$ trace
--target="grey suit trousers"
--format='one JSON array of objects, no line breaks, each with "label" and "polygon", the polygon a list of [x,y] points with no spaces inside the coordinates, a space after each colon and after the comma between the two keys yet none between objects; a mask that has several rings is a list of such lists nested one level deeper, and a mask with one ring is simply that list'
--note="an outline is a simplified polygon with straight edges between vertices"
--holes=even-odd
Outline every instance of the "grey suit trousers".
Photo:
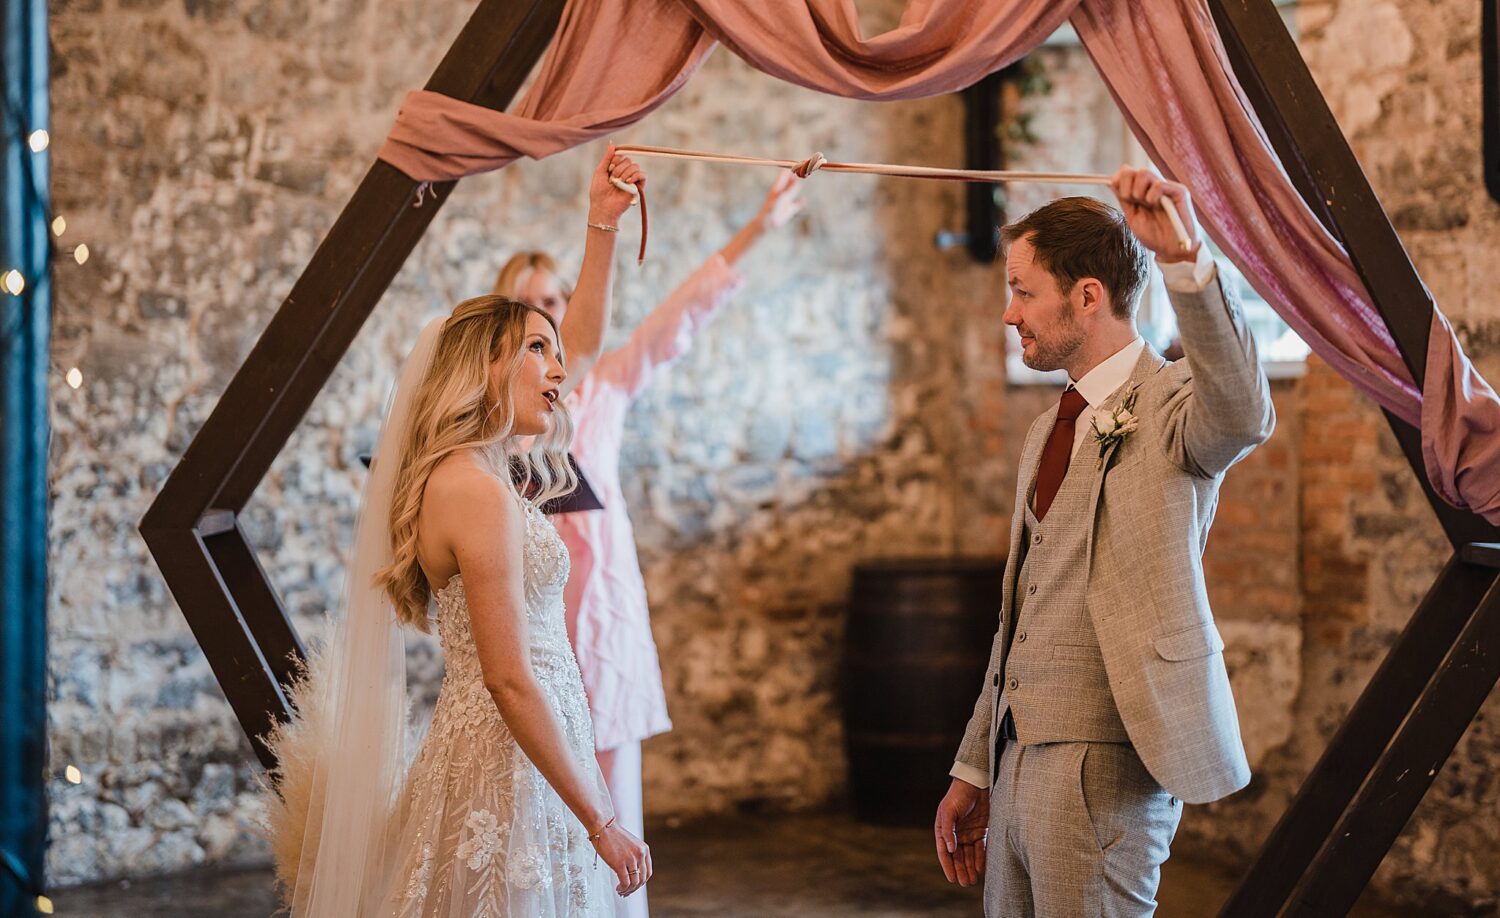
[{"label": "grey suit trousers", "polygon": [[1130,744],[1071,742],[1024,746],[1008,741],[1000,757],[996,783],[992,789],[985,875],[985,915],[989,918],[1117,918],[1152,915],[1161,871],[1181,816],[1182,804],[1155,782]]}]

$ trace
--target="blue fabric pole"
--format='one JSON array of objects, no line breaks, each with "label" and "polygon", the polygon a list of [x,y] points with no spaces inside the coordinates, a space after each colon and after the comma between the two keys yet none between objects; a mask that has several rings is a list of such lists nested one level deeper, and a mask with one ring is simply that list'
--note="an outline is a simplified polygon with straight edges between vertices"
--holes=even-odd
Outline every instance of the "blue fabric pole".
[{"label": "blue fabric pole", "polygon": [[44,774],[46,759],[47,450],[49,434],[47,392],[51,300],[48,154],[38,132],[49,130],[46,0],[5,0],[0,25],[0,68],[3,72],[3,109],[0,113],[0,253],[0,916],[35,914],[42,889],[47,820]]}]

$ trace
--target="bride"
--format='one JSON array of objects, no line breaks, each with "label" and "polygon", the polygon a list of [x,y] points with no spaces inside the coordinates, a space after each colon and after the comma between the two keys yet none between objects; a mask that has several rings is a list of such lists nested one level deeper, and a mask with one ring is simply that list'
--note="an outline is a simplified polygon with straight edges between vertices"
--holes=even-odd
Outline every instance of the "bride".
[{"label": "bride", "polygon": [[[572,426],[560,398],[568,390],[560,329],[544,311],[502,296],[482,296],[459,303],[450,317],[429,323],[404,365],[367,482],[343,615],[328,646],[290,696],[298,715],[268,738],[280,761],[267,819],[280,880],[296,916],[522,916],[613,915],[612,895],[631,895],[653,873],[648,846],[617,824],[593,753],[594,739],[581,677],[566,634],[562,595],[569,564],[566,548],[538,506],[576,484],[565,456]],[[631,198],[610,183],[643,183],[639,167],[609,151],[591,184],[590,237],[580,284],[600,293],[581,338],[597,347],[607,317],[612,231]],[[435,625],[441,640],[447,670],[427,737],[407,767],[403,625],[427,631]]]}]

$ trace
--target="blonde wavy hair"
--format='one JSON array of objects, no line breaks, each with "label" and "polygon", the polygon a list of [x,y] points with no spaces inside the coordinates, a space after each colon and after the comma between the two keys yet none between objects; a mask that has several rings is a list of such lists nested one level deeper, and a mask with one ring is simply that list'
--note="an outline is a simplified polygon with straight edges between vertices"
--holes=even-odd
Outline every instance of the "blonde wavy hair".
[{"label": "blonde wavy hair", "polygon": [[557,263],[548,253],[538,251],[523,251],[511,257],[502,267],[497,276],[492,290],[493,294],[517,299],[529,272],[544,271],[555,276],[562,290],[564,299],[572,299],[573,291],[559,270]]},{"label": "blonde wavy hair", "polygon": [[[544,310],[503,296],[485,295],[459,303],[441,329],[431,364],[414,397],[410,427],[405,433],[393,496],[390,523],[394,562],[376,574],[376,584],[383,587],[394,605],[398,620],[422,631],[431,630],[427,610],[431,589],[417,561],[418,520],[427,480],[445,457],[461,450],[472,450],[484,466],[506,487],[537,505],[572,491],[578,482],[565,454],[572,437],[572,420],[560,400],[555,407],[550,433],[532,438],[515,436],[512,383],[525,358],[526,319],[532,312],[545,318],[557,336],[557,324]],[[491,392],[490,368],[498,362],[505,368]],[[559,334],[559,360],[563,359]]]}]

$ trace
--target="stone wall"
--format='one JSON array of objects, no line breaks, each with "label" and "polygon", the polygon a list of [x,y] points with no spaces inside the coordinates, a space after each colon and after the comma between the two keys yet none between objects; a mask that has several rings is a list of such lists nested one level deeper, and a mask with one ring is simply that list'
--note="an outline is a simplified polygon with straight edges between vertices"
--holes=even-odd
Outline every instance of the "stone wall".
[{"label": "stone wall", "polygon": [[[248,829],[255,777],[248,746],[134,526],[363,174],[404,90],[423,83],[470,9],[371,3],[202,2],[195,0],[59,0],[53,5],[55,202],[69,224],[61,244],[88,243],[92,259],[59,264],[55,350],[51,639],[54,885],[266,857]],[[1004,528],[1004,489],[980,487],[993,470],[971,457],[996,453],[1000,290],[961,251],[935,252],[934,233],[963,225],[961,190],[947,185],[822,176],[809,184],[806,216],[747,258],[748,285],[691,354],[642,400],[631,417],[624,463],[677,730],[647,745],[648,804],[656,814],[695,814],[738,806],[797,808],[819,806],[841,791],[844,766],[834,689],[849,565],[864,557],[997,551]],[[337,595],[367,450],[400,355],[426,317],[487,288],[500,261],[519,247],[546,246],[574,265],[582,249],[583,188],[598,146],[465,182],[449,201],[247,508],[244,523],[301,630],[315,636]],[[677,99],[620,139],[770,153],[961,165],[961,106],[956,99],[874,106],[815,95],[765,78],[721,51]],[[771,175],[744,169],[652,163],[653,251],[643,269],[621,256],[617,338],[752,214]],[[416,687],[430,697],[441,669],[430,642],[412,650]],[[876,26],[894,23],[902,3],[866,4]],[[76,392],[61,380],[76,365],[85,380]],[[81,786],[61,779],[67,764],[82,770]]]}]

